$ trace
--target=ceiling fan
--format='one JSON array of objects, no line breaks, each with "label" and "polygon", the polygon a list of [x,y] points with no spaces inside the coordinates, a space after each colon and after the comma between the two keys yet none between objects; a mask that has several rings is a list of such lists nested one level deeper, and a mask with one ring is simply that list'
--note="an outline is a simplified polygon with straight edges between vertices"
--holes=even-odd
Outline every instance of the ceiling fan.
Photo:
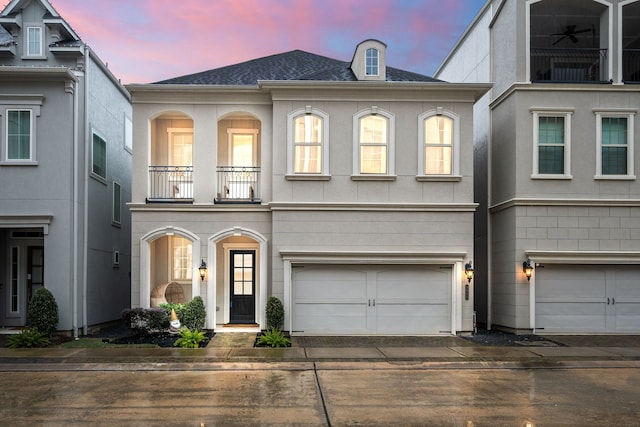
[{"label": "ceiling fan", "polygon": [[578,41],[576,34],[586,33],[592,31],[592,29],[584,29],[578,30],[576,29],[577,25],[567,25],[565,31],[561,33],[555,33],[551,36],[562,36],[552,44],[555,45],[568,37],[573,43],[577,43]]}]

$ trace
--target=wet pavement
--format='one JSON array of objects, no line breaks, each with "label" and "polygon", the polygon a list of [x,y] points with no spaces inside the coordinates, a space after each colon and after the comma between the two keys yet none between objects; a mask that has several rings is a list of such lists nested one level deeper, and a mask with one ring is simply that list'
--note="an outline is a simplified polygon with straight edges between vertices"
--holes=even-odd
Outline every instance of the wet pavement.
[{"label": "wet pavement", "polygon": [[218,333],[203,349],[106,347],[102,348],[82,348],[0,349],[0,370],[2,374],[0,424],[15,426],[67,426],[84,425],[135,426],[230,426],[283,425],[306,426],[381,425],[488,426],[640,426],[640,336],[552,336],[532,341],[511,337],[511,341],[496,341],[489,345],[458,336],[432,337],[293,337],[292,348],[254,348],[255,333]]}]

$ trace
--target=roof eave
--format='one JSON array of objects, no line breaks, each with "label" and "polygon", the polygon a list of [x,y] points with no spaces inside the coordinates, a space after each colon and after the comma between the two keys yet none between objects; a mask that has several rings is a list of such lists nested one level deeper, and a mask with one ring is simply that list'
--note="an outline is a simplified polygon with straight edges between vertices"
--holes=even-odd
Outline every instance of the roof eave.
[{"label": "roof eave", "polygon": [[211,85],[189,84],[175,84],[152,83],[148,84],[129,84],[124,86],[132,93],[137,92],[257,92],[261,91],[260,87],[253,85]]}]

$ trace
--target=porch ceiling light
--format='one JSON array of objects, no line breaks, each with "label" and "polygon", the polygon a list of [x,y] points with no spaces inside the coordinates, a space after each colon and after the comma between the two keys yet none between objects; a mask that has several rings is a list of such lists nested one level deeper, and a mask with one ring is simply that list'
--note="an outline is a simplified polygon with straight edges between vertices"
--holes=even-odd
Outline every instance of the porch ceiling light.
[{"label": "porch ceiling light", "polygon": [[465,264],[465,275],[468,280],[469,285],[472,279],[473,279],[474,273],[474,269],[472,265],[472,261],[469,261],[469,262]]},{"label": "porch ceiling light", "polygon": [[533,265],[532,267],[531,261],[532,260],[528,259],[527,260],[523,262],[523,271],[529,282],[534,268]]},{"label": "porch ceiling light", "polygon": [[201,278],[201,281],[204,281],[207,269],[207,266],[204,260],[201,260],[201,264],[198,270]]}]

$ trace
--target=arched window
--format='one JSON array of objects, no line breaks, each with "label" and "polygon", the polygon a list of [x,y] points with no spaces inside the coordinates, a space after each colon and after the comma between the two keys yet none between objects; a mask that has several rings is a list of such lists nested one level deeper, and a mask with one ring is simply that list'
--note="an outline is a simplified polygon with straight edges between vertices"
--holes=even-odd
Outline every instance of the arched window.
[{"label": "arched window", "polygon": [[364,178],[370,175],[378,176],[382,175],[393,176],[395,172],[394,131],[395,123],[393,115],[374,106],[360,112],[354,116],[354,154],[353,175]]},{"label": "arched window", "polygon": [[287,156],[287,179],[326,179],[329,175],[329,143],[328,139],[329,127],[329,116],[320,110],[308,106],[292,112],[288,115]]},{"label": "arched window", "polygon": [[366,49],[365,58],[365,74],[368,76],[375,76],[379,75],[379,53],[377,49],[373,48]]},{"label": "arched window", "polygon": [[454,177],[459,174],[459,121],[457,116],[450,112],[446,112],[439,108],[439,109],[425,113],[419,117],[419,175],[428,176],[449,176]]}]

